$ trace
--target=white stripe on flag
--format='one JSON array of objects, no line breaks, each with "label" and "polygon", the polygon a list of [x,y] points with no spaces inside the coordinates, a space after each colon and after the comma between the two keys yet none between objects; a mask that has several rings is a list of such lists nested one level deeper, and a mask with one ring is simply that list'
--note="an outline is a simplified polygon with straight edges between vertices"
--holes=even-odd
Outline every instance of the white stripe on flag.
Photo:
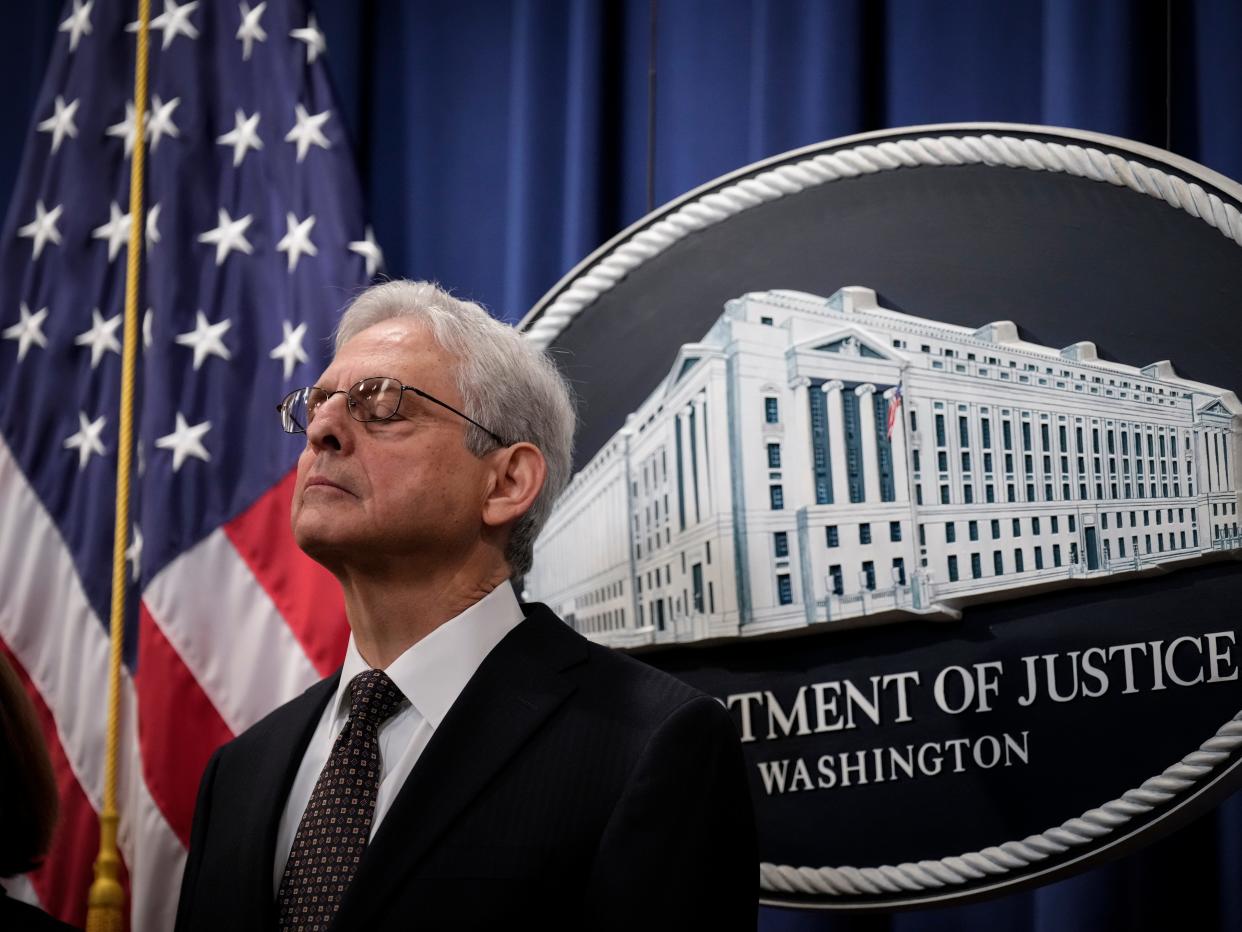
[{"label": "white stripe on flag", "polygon": [[142,595],[155,621],[232,732],[237,735],[278,706],[300,694],[320,677],[286,622],[220,527],[157,573]]},{"label": "white stripe on flag", "polygon": [[[8,446],[0,439],[0,593],[0,636],[12,649],[53,714],[61,744],[82,790],[98,812],[102,803],[109,643],[104,629],[85,596],[71,558],[56,527],[13,458]],[[131,917],[133,932],[164,932],[173,926],[180,879],[186,852],[156,805],[143,780],[135,727],[135,700],[132,680],[124,673],[121,686],[121,723],[118,796],[121,820],[119,840],[130,875],[132,899]]]}]

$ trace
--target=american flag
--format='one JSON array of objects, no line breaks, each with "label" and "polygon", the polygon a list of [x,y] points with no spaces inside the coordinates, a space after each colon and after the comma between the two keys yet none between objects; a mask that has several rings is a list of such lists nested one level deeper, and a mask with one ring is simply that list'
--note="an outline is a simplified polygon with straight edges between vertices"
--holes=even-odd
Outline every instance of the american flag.
[{"label": "american flag", "polygon": [[897,422],[899,411],[902,401],[902,389],[899,384],[895,389],[891,400],[888,406],[886,429],[886,435],[887,439],[891,440],[894,428]]},{"label": "american flag", "polygon": [[[337,310],[376,273],[382,258],[363,217],[355,166],[325,70],[325,42],[313,15],[299,2],[154,2],[152,6],[145,239],[134,488],[120,758],[121,842],[135,930],[171,929],[198,779],[212,750],[337,666],[348,634],[336,584],[293,546],[286,518],[299,442],[281,433],[274,405],[288,390],[312,382],[325,362]],[[66,5],[0,244],[0,645],[19,670],[44,721],[64,802],[51,857],[20,892],[66,920],[83,923],[104,781],[107,652],[130,156],[136,144],[133,111],[136,2],[74,0]]]}]

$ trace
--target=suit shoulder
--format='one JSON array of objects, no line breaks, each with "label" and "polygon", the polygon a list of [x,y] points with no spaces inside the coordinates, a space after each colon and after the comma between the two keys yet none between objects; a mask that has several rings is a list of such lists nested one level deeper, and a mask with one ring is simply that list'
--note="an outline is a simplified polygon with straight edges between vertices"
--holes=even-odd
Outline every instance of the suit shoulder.
[{"label": "suit shoulder", "polygon": [[221,747],[219,753],[225,754],[233,750],[252,747],[264,748],[274,735],[285,735],[300,730],[317,721],[324,705],[330,698],[339,680],[339,672],[313,684],[296,697],[277,707]]},{"label": "suit shoulder", "polygon": [[564,653],[578,659],[563,672],[572,679],[583,698],[610,709],[617,717],[638,726],[653,726],[660,723],[682,706],[696,699],[710,697],[676,677],[634,657],[591,641],[572,629],[544,605],[527,606],[529,617],[543,626],[549,639],[558,642]]}]

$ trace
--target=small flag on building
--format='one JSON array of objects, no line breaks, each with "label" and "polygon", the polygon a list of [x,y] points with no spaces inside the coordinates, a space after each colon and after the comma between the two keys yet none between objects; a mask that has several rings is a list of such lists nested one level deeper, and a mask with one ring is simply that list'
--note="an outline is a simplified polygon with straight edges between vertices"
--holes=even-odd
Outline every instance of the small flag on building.
[{"label": "small flag on building", "polygon": [[895,389],[892,397],[889,403],[887,413],[886,438],[891,440],[894,429],[896,425],[902,400],[902,389],[899,384]]}]

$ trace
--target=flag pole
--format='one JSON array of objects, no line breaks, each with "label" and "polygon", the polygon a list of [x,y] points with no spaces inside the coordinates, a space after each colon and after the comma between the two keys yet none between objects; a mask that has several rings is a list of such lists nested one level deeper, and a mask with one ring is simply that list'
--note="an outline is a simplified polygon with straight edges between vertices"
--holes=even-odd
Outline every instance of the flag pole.
[{"label": "flag pole", "polygon": [[109,658],[104,793],[100,818],[100,843],[88,900],[87,932],[120,932],[124,927],[125,896],[119,880],[120,861],[117,846],[118,811],[117,800],[120,716],[120,681],[123,656],[130,486],[133,439],[134,401],[138,344],[138,292],[144,230],[143,205],[145,157],[145,123],[147,99],[150,9],[150,0],[139,0],[134,89],[134,138],[130,184],[130,229],[127,256],[117,467]]}]

